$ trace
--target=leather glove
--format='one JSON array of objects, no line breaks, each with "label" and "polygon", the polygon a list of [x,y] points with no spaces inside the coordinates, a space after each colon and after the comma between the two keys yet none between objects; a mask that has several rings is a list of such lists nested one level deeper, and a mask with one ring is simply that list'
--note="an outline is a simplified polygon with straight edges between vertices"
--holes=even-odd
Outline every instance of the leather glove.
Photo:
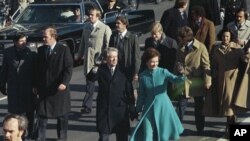
[{"label": "leather glove", "polygon": [[138,119],[138,114],[136,110],[135,106],[130,106],[129,108],[130,118],[132,122],[134,119]]},{"label": "leather glove", "polygon": [[97,73],[98,69],[98,66],[94,66],[92,69],[92,73]]}]

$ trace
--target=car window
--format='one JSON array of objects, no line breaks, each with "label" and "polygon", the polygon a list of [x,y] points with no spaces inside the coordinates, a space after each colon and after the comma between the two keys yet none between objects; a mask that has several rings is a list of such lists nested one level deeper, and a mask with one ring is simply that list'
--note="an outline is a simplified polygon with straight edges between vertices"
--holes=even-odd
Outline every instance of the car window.
[{"label": "car window", "polygon": [[[22,23],[61,23],[78,22],[74,20],[75,16],[76,16],[74,12],[76,8],[77,9],[81,9],[79,5],[30,5],[29,7],[25,9],[25,11],[21,14],[19,18],[17,18],[17,23],[21,24]],[[82,19],[82,17],[79,18]],[[80,14],[79,16],[81,16]]]}]

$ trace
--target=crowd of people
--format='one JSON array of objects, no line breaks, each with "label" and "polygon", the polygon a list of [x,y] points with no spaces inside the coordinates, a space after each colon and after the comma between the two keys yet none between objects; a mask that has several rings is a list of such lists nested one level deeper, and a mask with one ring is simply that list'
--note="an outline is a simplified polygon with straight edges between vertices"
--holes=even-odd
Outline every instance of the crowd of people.
[{"label": "crowd of people", "polygon": [[[89,20],[83,28],[83,33],[77,59],[84,59],[84,73],[86,80],[86,93],[82,102],[82,107],[80,111],[84,114],[90,114],[93,110],[93,96],[97,80],[99,88],[96,103],[96,127],[99,134],[99,141],[109,141],[109,136],[115,132],[117,141],[153,141],[178,140],[185,129],[182,124],[189,98],[194,98],[194,113],[197,135],[204,135],[205,116],[227,117],[227,124],[225,128],[225,138],[229,138],[229,125],[237,123],[237,114],[250,110],[249,92],[248,87],[250,56],[250,23],[246,9],[236,5],[232,11],[232,4],[242,4],[247,1],[234,2],[221,0],[221,11],[217,11],[218,17],[210,13],[206,14],[204,5],[209,5],[218,9],[218,0],[207,1],[203,0],[190,2],[189,13],[187,14],[189,0],[176,0],[174,7],[165,10],[160,21],[153,24],[151,30],[151,36],[145,40],[145,50],[141,56],[137,36],[128,30],[129,24],[128,19],[120,14],[115,21],[116,30],[112,33],[110,27],[101,21],[102,12],[97,8],[93,7],[89,9]],[[3,64],[0,75],[0,89],[2,93],[8,96],[8,114],[3,121],[4,141],[21,141],[26,137],[42,141],[46,141],[46,127],[49,118],[57,118],[57,136],[59,141],[67,141],[68,119],[70,108],[70,90],[69,83],[72,75],[73,61],[70,49],[57,41],[57,30],[52,26],[44,28],[43,35],[44,45],[38,48],[38,53],[32,52],[27,46],[27,38],[25,34],[19,34],[13,39],[14,45],[4,51]],[[218,16],[225,19],[223,29],[216,35],[215,26],[219,24]],[[130,131],[130,120],[139,119],[134,131]],[[172,105],[172,100],[177,100],[176,108]],[[113,4],[114,0],[110,0],[117,11],[118,6]],[[37,128],[34,125],[35,111]],[[113,9],[107,7],[106,12]],[[127,136],[131,133],[130,140]],[[221,41],[216,44],[216,40]]]}]

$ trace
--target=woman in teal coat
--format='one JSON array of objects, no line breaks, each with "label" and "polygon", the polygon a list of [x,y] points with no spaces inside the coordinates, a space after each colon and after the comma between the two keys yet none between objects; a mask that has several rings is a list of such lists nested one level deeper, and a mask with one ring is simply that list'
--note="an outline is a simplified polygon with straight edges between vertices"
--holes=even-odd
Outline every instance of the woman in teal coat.
[{"label": "woman in teal coat", "polygon": [[[159,68],[158,66],[160,54],[156,49],[152,48],[148,48],[143,54],[142,59],[146,62],[147,68],[140,75],[139,88],[140,92],[138,97],[136,111],[141,114],[141,118],[131,136],[130,141],[162,141],[175,140],[179,139],[179,135],[184,131],[183,127],[168,96],[166,91],[168,81],[173,82],[184,82],[184,77],[178,77],[170,73],[167,69]],[[179,70],[182,71],[182,69]]]}]

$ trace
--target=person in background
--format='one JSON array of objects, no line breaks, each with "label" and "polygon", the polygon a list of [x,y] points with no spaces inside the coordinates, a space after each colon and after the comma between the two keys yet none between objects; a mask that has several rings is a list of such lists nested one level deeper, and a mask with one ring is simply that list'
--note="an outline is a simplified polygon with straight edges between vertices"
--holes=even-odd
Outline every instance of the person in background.
[{"label": "person in background", "polygon": [[180,66],[177,64],[181,64],[184,69],[183,75],[187,77],[184,84],[184,89],[183,96],[179,99],[177,109],[180,120],[183,121],[183,119],[187,105],[188,99],[192,97],[194,98],[194,106],[195,122],[197,130],[197,135],[202,135],[204,130],[205,121],[205,117],[202,112],[203,107],[204,103],[204,97],[206,93],[210,88],[211,84],[210,61],[208,52],[204,44],[195,39],[193,32],[191,28],[187,26],[178,29],[178,37],[179,47],[177,51],[176,59],[176,65],[175,70],[176,74],[179,74],[179,70]]},{"label": "person in background", "polygon": [[169,70],[171,72],[173,72],[174,64],[175,63],[176,51],[178,47],[177,42],[173,39],[170,37],[166,36],[164,32],[163,33],[163,28],[160,22],[156,22],[152,25],[151,32],[151,37],[146,38],[145,43],[145,49],[152,47],[156,49],[160,52],[161,56],[160,62],[159,63],[159,67],[165,68]]},{"label": "person in background", "polygon": [[[168,81],[175,83],[183,82],[185,78],[181,76],[179,77],[175,76],[166,69],[158,67],[160,57],[160,53],[156,49],[152,48],[148,48],[143,54],[142,59],[146,63],[147,67],[140,75],[139,79],[139,87],[140,95],[139,93],[136,107],[136,111],[141,114],[141,118],[135,128],[131,136],[130,141],[158,141],[177,140],[184,129],[167,94],[166,88]],[[181,73],[184,70],[180,70]]]},{"label": "person in background", "polygon": [[80,8],[76,8],[74,11],[74,19],[75,17],[74,21],[77,22],[81,22],[82,18],[81,20],[81,13]]},{"label": "person in background", "polygon": [[47,123],[49,118],[57,118],[57,134],[58,140],[63,141],[67,141],[68,120],[68,116],[71,108],[70,103],[70,92],[69,83],[71,79],[73,67],[73,60],[72,55],[69,48],[58,42],[57,41],[57,30],[53,26],[49,26],[44,29],[43,33],[43,37],[44,45],[38,48],[35,83],[33,89],[34,93],[38,94],[39,98],[38,103],[38,109],[37,114],[39,117],[39,122],[38,137],[37,141],[45,141],[46,137],[46,131]]},{"label": "person in background", "polygon": [[238,10],[243,8],[244,9],[247,11],[247,0],[220,0],[220,16],[222,20],[224,20],[223,24],[223,28],[226,28],[228,23],[229,23],[235,20],[236,13]]},{"label": "person in background", "polygon": [[206,47],[210,55],[213,46],[215,42],[216,38],[216,33],[214,23],[206,18],[205,17],[206,14],[204,8],[200,6],[193,6],[191,10],[191,19],[192,19],[189,23],[190,28],[193,30],[194,36],[197,40],[205,44]]},{"label": "person in background", "polygon": [[27,119],[23,116],[18,115],[14,114],[9,114],[5,116],[3,120],[3,135],[4,141],[23,141],[27,129],[28,123]]},{"label": "person in background", "polygon": [[[234,102],[236,97],[236,93],[238,88],[240,84],[238,80],[240,76],[239,71],[239,67],[243,57],[244,53],[240,45],[234,42],[233,43],[232,32],[228,29],[224,29],[220,32],[222,33],[222,37],[219,38],[223,41],[220,44],[216,45],[213,54],[212,52],[211,65],[211,69],[213,80],[213,87],[215,88],[213,93],[211,93],[212,96],[217,97],[217,101],[210,101],[210,103],[206,103],[208,107],[206,108],[210,108],[214,106],[211,105],[217,105],[214,110],[217,114],[218,112],[218,116],[226,116],[227,118],[227,122],[225,136],[227,139],[229,136],[229,125],[234,124],[235,124],[236,120],[236,112],[234,108]],[[204,112],[205,114],[206,116],[206,112]]]},{"label": "person in background", "polygon": [[122,10],[125,6],[125,4],[121,2],[118,1],[120,0],[107,0],[107,2],[102,6],[103,10],[103,15],[108,12],[113,11],[118,11],[118,12]]},{"label": "person in background", "polygon": [[[175,63],[176,55],[176,51],[178,47],[178,46],[175,40],[170,37],[166,36],[164,32],[163,31],[162,24],[161,26],[160,22],[156,22],[152,25],[151,32],[151,37],[147,38],[145,41],[145,49],[152,47],[159,51],[161,55],[161,59],[159,61],[159,67],[168,69],[172,74],[173,72],[174,65]],[[174,90],[171,83],[169,83],[167,87],[168,91],[168,94],[171,100],[174,100]],[[146,63],[142,62],[141,65],[140,72],[146,68]]]},{"label": "person in background", "polygon": [[187,26],[188,22],[186,10],[188,5],[189,0],[176,0],[174,7],[171,8],[166,10],[163,14],[161,18],[160,22],[163,28],[163,32],[168,36],[176,40],[177,42],[178,36],[178,28],[185,26]]},{"label": "person in background", "polygon": [[25,34],[20,33],[15,36],[13,40],[14,46],[8,48],[4,50],[3,57],[3,62],[2,69],[0,75],[0,85],[2,92],[8,96],[8,112],[11,113],[21,115],[25,115],[29,121],[28,128],[28,138],[32,137],[33,124],[34,118],[35,105],[36,97],[34,93],[32,92],[34,76],[36,56],[36,53],[31,51],[27,45],[27,38]]},{"label": "person in background", "polygon": [[248,15],[247,11],[244,10],[246,9],[240,8],[235,13],[235,20],[232,22],[228,23],[227,28],[231,30],[233,34],[233,39],[235,39],[234,43],[235,42],[244,47],[247,42],[249,41],[250,37],[250,22],[248,19],[247,21]]},{"label": "person in background", "polygon": [[[205,18],[213,22],[215,26],[219,25],[221,24],[220,15],[219,5],[218,0],[190,0],[189,4],[189,8],[188,13],[190,15],[189,13],[193,13],[191,12],[194,6],[200,6],[204,8],[206,12]],[[192,20],[192,16],[190,16],[188,17],[189,21]]]},{"label": "person in background", "polygon": [[88,75],[90,80],[98,80],[99,87],[97,99],[97,109],[96,113],[97,129],[99,133],[99,141],[109,141],[110,134],[115,133],[116,135],[116,141],[128,141],[128,134],[130,130],[129,116],[130,110],[131,112],[130,116],[133,121],[135,113],[134,103],[135,101],[134,99],[133,90],[131,85],[123,71],[118,64],[118,49],[110,47],[105,50],[105,57],[106,63],[101,65],[98,67],[94,67]]},{"label": "person in background", "polygon": [[133,85],[135,95],[137,95],[137,91],[136,90],[137,88],[138,74],[140,67],[141,60],[140,55],[140,48],[138,42],[138,37],[127,29],[129,25],[128,19],[124,16],[118,16],[116,19],[116,30],[112,35],[110,41],[110,45],[108,46],[112,46],[118,49],[119,52],[118,63],[121,68],[125,74],[127,78]]},{"label": "person in background", "polygon": [[[97,54],[101,55],[102,51],[106,49],[109,45],[110,37],[112,33],[112,32],[109,26],[100,21],[101,17],[101,13],[99,9],[96,7],[92,7],[89,11],[89,22],[86,23],[84,27],[81,42],[79,49],[77,58],[75,59],[82,59],[84,56],[84,75],[86,76],[94,66],[95,65],[94,58]],[[91,81],[86,78],[86,95],[85,95],[83,100],[81,112],[86,114],[90,114],[92,110],[93,99],[93,95],[95,90],[95,81]]]}]

